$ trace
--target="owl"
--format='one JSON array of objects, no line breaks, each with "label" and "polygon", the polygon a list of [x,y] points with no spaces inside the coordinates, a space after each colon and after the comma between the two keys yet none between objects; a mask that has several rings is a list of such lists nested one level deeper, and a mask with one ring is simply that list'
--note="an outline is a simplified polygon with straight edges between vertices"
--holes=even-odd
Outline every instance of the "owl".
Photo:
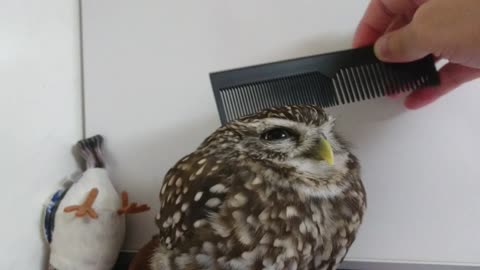
[{"label": "owl", "polygon": [[255,269],[321,269],[329,270],[336,269],[343,260],[356,237],[366,209],[366,194],[361,178],[359,160],[349,151],[349,144],[334,131],[335,119],[319,107],[311,105],[294,105],[267,109],[231,122],[219,128],[203,141],[196,150],[179,161],[167,172],[160,190],[160,211],[155,220],[159,230],[149,265],[152,270],[189,270],[212,269],[244,270]]}]

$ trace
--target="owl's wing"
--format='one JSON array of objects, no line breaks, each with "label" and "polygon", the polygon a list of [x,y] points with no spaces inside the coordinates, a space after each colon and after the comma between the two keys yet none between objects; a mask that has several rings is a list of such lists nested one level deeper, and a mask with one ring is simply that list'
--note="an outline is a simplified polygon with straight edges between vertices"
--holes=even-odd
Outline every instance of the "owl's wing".
[{"label": "owl's wing", "polygon": [[225,166],[221,160],[216,160],[209,158],[197,158],[194,156],[188,156],[175,165],[167,174],[161,188],[160,195],[161,209],[156,221],[157,225],[160,229],[160,241],[168,248],[176,247],[184,241],[192,240],[194,233],[198,234],[198,228],[202,227],[207,222],[207,218],[217,214],[225,199],[227,189],[229,189],[235,175],[230,168],[230,166]]}]

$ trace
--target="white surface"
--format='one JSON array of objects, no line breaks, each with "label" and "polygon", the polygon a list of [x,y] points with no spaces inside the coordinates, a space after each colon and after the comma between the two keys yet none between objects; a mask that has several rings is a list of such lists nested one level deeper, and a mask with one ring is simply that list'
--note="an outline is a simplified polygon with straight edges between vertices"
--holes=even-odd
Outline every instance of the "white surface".
[{"label": "white surface", "polygon": [[[95,1],[84,1],[84,36],[87,113],[86,124],[88,135],[100,133],[106,136],[114,182],[118,188],[128,190],[136,200],[147,200],[156,210],[159,188],[164,174],[181,156],[193,150],[219,123],[208,75],[213,71],[349,48],[354,30],[368,1],[219,1],[119,1],[115,0]],[[480,93],[465,87],[422,111],[405,112],[399,102],[385,99],[350,105],[332,110],[338,116],[339,128],[356,146],[355,151],[362,160],[369,207],[367,217],[357,241],[348,256],[348,260],[470,264],[480,265],[480,235],[477,230],[480,219],[480,168],[477,164],[480,143],[477,139],[480,128],[478,121]],[[156,232],[152,213],[129,218],[126,249],[137,249]]]},{"label": "white surface", "polygon": [[81,137],[80,67],[78,20],[78,2],[71,0],[49,0],[45,1],[27,0],[2,1],[0,12],[0,121],[1,125],[0,140],[0,160],[2,191],[0,207],[1,214],[0,269],[36,270],[45,269],[45,258],[47,250],[42,237],[41,217],[44,204],[65,177],[77,168],[71,153],[72,144]]}]

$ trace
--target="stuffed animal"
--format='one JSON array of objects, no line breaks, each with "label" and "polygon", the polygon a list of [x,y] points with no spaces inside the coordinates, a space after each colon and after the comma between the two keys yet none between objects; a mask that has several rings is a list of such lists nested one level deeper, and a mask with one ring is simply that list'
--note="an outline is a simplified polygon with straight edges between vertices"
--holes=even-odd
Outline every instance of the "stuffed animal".
[{"label": "stuffed animal", "polygon": [[69,182],[52,196],[45,212],[44,227],[45,237],[50,246],[49,270],[111,270],[116,261],[125,237],[126,215],[147,211],[151,208],[144,204],[128,203],[128,193],[118,194],[111,182],[106,169],[102,148],[104,140],[102,136],[98,135],[78,142],[80,152],[86,163],[86,171],[77,179]]}]

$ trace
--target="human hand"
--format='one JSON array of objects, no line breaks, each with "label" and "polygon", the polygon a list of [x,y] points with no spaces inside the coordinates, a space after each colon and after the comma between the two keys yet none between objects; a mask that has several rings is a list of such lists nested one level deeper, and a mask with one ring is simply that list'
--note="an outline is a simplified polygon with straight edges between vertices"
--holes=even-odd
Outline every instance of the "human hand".
[{"label": "human hand", "polygon": [[429,54],[433,54],[438,59],[445,59],[449,62],[439,70],[441,84],[436,87],[430,87],[418,90],[406,97],[405,106],[410,109],[416,109],[427,105],[463,84],[480,77],[480,0],[372,0],[369,5],[357,29],[354,39],[353,46],[358,47],[374,44],[375,52],[378,58],[387,62],[405,62],[419,59]]}]

